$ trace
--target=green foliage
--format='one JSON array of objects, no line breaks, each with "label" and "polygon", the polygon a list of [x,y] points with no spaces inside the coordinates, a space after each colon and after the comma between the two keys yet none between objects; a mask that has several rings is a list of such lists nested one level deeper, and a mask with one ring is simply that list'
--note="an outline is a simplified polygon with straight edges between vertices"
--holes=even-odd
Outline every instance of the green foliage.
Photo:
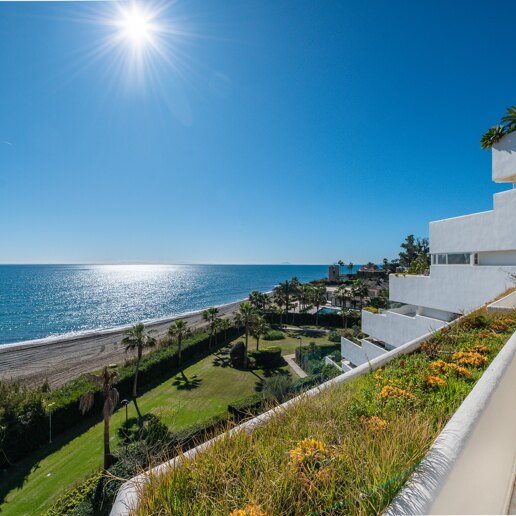
[{"label": "green foliage", "polygon": [[270,330],[263,336],[263,340],[269,341],[280,340],[284,339],[285,337],[284,333],[278,330]]},{"label": "green foliage", "polygon": [[280,403],[284,401],[291,390],[292,386],[292,381],[289,375],[281,374],[274,374],[264,380],[262,388],[262,394],[265,400],[272,402],[276,402]]},{"label": "green foliage", "polygon": [[246,349],[244,342],[240,341],[233,345],[230,351],[230,358],[233,366],[237,368],[241,368],[245,365]]},{"label": "green foliage", "polygon": [[379,309],[373,306],[367,306],[362,309],[364,310],[374,314],[378,314],[379,313]]},{"label": "green foliage", "polygon": [[488,131],[481,136],[480,145],[482,149],[487,150],[500,141],[506,133],[505,127],[501,125],[497,125],[488,129]]},{"label": "green foliage", "polygon": [[43,516],[75,516],[80,505],[92,495],[101,477],[101,473],[95,473],[66,492],[60,497],[56,501],[44,514]]},{"label": "green foliage", "polygon": [[281,347],[266,347],[259,350],[251,352],[250,355],[255,361],[255,366],[259,368],[265,369],[269,369],[279,367],[285,363],[281,355]]},{"label": "green foliage", "polygon": [[331,342],[338,343],[340,343],[341,338],[340,333],[334,330],[330,332],[328,336],[328,340]]},{"label": "green foliage", "polygon": [[502,124],[491,127],[481,138],[480,143],[481,148],[487,150],[500,141],[505,135],[515,131],[516,129],[516,106],[511,106],[506,110],[506,114],[501,118]]},{"label": "green foliage", "polygon": [[[340,507],[345,514],[381,514],[428,450],[441,430],[516,328],[516,314],[500,316],[483,313],[472,316],[470,322],[440,331],[430,342],[434,344],[436,356],[429,356],[425,350],[398,357],[381,369],[346,383],[326,389],[314,397],[300,399],[295,405],[251,433],[237,432],[225,439],[219,440],[170,474],[165,474],[148,486],[142,494],[136,515],[174,512],[179,508],[183,514],[226,514],[252,503],[268,514],[323,514],[330,507]],[[304,468],[297,459],[303,459],[302,442],[316,445],[307,455],[323,450],[325,459],[312,469]],[[458,351],[481,353],[487,359],[476,365],[470,364],[463,370],[457,369]],[[271,386],[277,399],[285,396],[286,386],[280,384]],[[306,388],[311,379],[304,379]]]},{"label": "green foliage", "polygon": [[[92,382],[89,377],[83,376],[49,392],[44,392],[40,389],[25,387],[15,383],[0,382],[0,467],[8,467],[11,462],[16,462],[48,441],[48,433],[41,430],[48,428],[48,416],[46,407],[52,404],[53,419],[52,424],[53,435],[56,436],[85,419],[79,410],[79,400],[88,392],[94,393],[93,416],[97,418],[102,409],[100,386]],[[178,367],[177,347],[166,345],[169,340],[165,339],[163,346],[141,357],[139,372],[139,386],[152,384],[161,378],[172,375]],[[190,359],[200,356],[208,350],[209,336],[205,331],[198,331],[183,340],[183,359]],[[130,397],[135,369],[135,360],[130,360],[123,366],[118,368],[117,388],[122,397]],[[233,327],[227,334],[234,337],[237,332]]]},{"label": "green foliage", "polygon": [[407,236],[404,242],[399,246],[403,249],[399,254],[399,261],[401,266],[409,269],[417,260],[419,263],[420,268],[424,262],[426,264],[426,268],[428,268],[430,264],[429,243],[428,238],[415,238],[412,234]]}]

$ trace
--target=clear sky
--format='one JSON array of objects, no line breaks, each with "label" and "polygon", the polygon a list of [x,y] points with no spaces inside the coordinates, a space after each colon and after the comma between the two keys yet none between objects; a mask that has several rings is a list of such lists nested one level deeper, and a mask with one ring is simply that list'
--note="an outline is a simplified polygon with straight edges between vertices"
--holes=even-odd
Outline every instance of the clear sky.
[{"label": "clear sky", "polygon": [[165,263],[328,263],[341,259],[358,263],[397,255],[400,241],[409,233],[426,237],[429,221],[492,208],[492,193],[505,188],[490,181],[490,154],[480,149],[478,141],[484,130],[498,122],[506,107],[515,103],[514,29],[516,2],[454,1],[188,0],[159,5],[159,13],[144,27],[153,34],[138,45],[120,32],[121,6],[110,2],[0,3],[0,263],[160,262]]}]

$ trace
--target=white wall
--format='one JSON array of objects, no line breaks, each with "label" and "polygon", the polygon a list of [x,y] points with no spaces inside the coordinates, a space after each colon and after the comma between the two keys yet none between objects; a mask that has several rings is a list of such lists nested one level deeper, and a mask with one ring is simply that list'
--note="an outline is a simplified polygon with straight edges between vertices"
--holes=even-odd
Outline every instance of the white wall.
[{"label": "white wall", "polygon": [[511,189],[494,195],[494,210],[475,214],[431,222],[429,232],[431,253],[477,252],[481,251],[516,250],[516,189]]},{"label": "white wall", "polygon": [[392,346],[397,347],[418,337],[429,332],[443,327],[446,323],[440,320],[418,315],[413,317],[402,315],[398,313],[387,311],[380,314],[374,314],[364,310],[362,313],[362,331],[368,335],[384,342]]},{"label": "white wall", "polygon": [[455,265],[453,266],[431,266],[430,276],[414,276],[410,275],[402,276],[390,275],[389,284],[390,299],[394,301],[412,304],[457,313],[468,312],[485,304],[512,287],[514,283],[509,274],[516,273],[516,267]]},{"label": "white wall", "polygon": [[484,252],[478,253],[478,261],[479,265],[512,265],[516,266],[516,251],[496,251],[492,252]]},{"label": "white wall", "polygon": [[516,131],[507,135],[498,143],[492,148],[492,177],[493,181],[498,182],[516,181]]},{"label": "white wall", "polygon": [[341,354],[343,360],[349,360],[353,365],[358,366],[367,363],[376,358],[386,353],[386,350],[366,340],[361,340],[361,346],[360,346],[349,340],[341,336]]}]

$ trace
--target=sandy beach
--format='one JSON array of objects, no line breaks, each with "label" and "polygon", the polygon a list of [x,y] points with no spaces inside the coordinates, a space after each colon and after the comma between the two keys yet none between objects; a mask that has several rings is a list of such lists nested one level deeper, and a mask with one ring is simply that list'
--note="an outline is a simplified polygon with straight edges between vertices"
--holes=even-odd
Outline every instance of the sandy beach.
[{"label": "sandy beach", "polygon": [[[41,385],[46,379],[53,387],[61,385],[75,378],[84,373],[98,369],[106,365],[123,362],[130,355],[126,354],[124,346],[120,344],[125,327],[75,336],[42,340],[18,344],[0,345],[0,380],[18,380],[29,385]],[[166,334],[169,326],[174,320],[181,319],[187,320],[192,328],[203,326],[202,311],[186,315],[173,317],[149,323],[145,326],[154,331],[155,336],[159,338]],[[221,316],[233,314],[243,301],[238,301],[218,307]]]}]

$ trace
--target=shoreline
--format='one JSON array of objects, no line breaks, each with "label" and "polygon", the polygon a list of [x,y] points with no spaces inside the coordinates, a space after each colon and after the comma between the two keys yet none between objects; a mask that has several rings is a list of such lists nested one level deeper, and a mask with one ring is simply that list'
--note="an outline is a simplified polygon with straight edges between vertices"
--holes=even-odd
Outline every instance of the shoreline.
[{"label": "shoreline", "polygon": [[[82,333],[58,335],[26,341],[0,344],[0,380],[19,381],[25,384],[35,386],[42,385],[46,380],[53,387],[59,386],[85,373],[93,371],[111,363],[121,363],[129,356],[120,342],[124,331],[136,323],[100,330],[88,330]],[[206,325],[201,316],[205,308],[165,318],[143,321],[147,329],[152,329],[157,338],[164,336],[172,322],[179,319],[187,320],[192,329]],[[221,316],[231,316],[247,298],[240,300],[216,306],[219,310]]]}]

